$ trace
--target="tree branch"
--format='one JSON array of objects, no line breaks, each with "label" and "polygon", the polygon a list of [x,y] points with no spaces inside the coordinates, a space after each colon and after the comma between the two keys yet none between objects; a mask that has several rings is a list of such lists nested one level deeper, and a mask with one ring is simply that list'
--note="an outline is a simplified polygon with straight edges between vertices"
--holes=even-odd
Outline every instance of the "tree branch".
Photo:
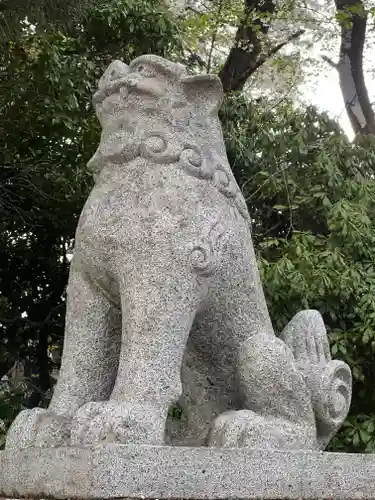
[{"label": "tree branch", "polygon": [[217,16],[217,17],[214,30],[211,38],[211,42],[208,60],[207,65],[207,72],[208,74],[211,68],[212,58],[212,57],[218,31],[220,23],[220,17],[223,5],[223,1],[221,0],[220,1],[218,9]]},{"label": "tree branch", "polygon": [[195,65],[193,64],[198,64],[199,68],[202,69],[206,68],[206,63],[198,53],[194,52],[189,49],[185,49],[189,54],[189,56],[184,58],[182,61],[185,65],[189,67]]},{"label": "tree branch", "polygon": [[[223,86],[225,92],[242,90],[248,78],[271,57],[283,48],[288,43],[302,35],[306,31],[301,29],[291,35],[284,41],[276,45],[265,53],[262,53],[262,48],[261,37],[268,33],[270,25],[270,16],[276,12],[276,5],[273,0],[245,0],[244,11],[244,18],[238,27],[234,44],[229,53],[223,68],[219,73]],[[251,23],[248,22],[251,17]]]},{"label": "tree branch", "polygon": [[269,24],[268,19],[276,10],[276,5],[273,0],[245,0],[243,18],[237,29],[234,43],[230,51],[223,67],[219,74],[225,92],[242,90],[248,77],[250,71],[255,65],[262,50],[261,41],[262,35],[266,35],[269,30]]},{"label": "tree branch", "polygon": [[320,57],[332,67],[337,70],[338,70],[339,65],[332,60],[332,59],[325,55],[323,55]]},{"label": "tree branch", "polygon": [[281,42],[273,47],[265,54],[260,56],[254,67],[250,70],[249,76],[253,73],[269,59],[278,52],[285,46],[292,41],[296,39],[305,33],[305,29],[301,29],[296,32],[290,35],[285,41]]}]

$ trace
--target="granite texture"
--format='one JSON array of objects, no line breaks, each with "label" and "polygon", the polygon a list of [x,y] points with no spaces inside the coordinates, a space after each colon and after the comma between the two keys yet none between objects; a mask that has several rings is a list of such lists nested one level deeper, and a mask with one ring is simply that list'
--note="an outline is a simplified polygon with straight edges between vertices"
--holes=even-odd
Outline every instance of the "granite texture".
[{"label": "granite texture", "polygon": [[[74,256],[71,264],[67,296],[66,326],[61,370],[49,410],[29,410],[20,414],[9,431],[6,445],[8,449],[104,443],[173,444],[207,445],[215,447],[259,447],[275,449],[317,449],[324,446],[346,416],[350,400],[350,371],[346,365],[332,365],[328,352],[318,363],[318,349],[326,350],[325,330],[314,333],[314,322],[295,319],[284,334],[285,342],[276,337],[272,327],[257,267],[251,235],[250,220],[245,201],[230,169],[217,113],[223,94],[220,80],[214,75],[188,75],[184,66],[150,55],[136,58],[129,66],[119,61],[113,62],[102,77],[93,100],[102,129],[100,144],[89,165],[97,181],[82,210],[76,233]],[[166,423],[168,410],[178,399],[184,415],[177,425]],[[300,338],[316,343],[317,349],[300,351]],[[339,392],[346,383],[344,398],[325,394]],[[310,368],[306,371],[299,363],[303,356]],[[333,414],[325,411],[332,401]],[[323,371],[326,385],[319,383]]]},{"label": "granite texture", "polygon": [[327,334],[323,319],[319,312],[312,310],[305,310],[295,315],[279,336],[289,347],[294,357],[297,368],[303,374],[307,387],[309,388],[317,425],[318,447],[323,450],[341,426],[349,411],[352,393],[352,377],[350,369],[346,363],[338,360],[332,360]]},{"label": "granite texture", "polygon": [[26,450],[0,452],[0,496],[17,498],[92,499],[115,499],[120,498],[143,499],[240,499],[309,499],[345,500],[354,499],[375,499],[375,455],[346,454],[311,452],[282,452],[266,450],[201,448],[161,447],[130,445],[106,445],[92,447],[42,449],[30,448]]}]

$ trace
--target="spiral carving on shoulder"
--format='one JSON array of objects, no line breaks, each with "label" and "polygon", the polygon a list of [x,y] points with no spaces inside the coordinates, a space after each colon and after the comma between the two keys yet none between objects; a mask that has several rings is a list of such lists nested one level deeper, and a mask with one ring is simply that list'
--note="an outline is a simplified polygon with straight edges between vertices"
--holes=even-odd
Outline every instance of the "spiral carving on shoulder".
[{"label": "spiral carving on shoulder", "polygon": [[229,232],[219,221],[214,221],[207,230],[203,231],[199,242],[195,245],[193,247],[190,254],[191,263],[193,268],[199,275],[207,277],[215,273],[221,263],[223,254],[229,239]]},{"label": "spiral carving on shoulder", "polygon": [[178,161],[182,152],[182,148],[180,144],[174,141],[169,140],[162,132],[153,132],[144,138],[141,144],[140,151],[141,156],[151,159],[157,163],[170,163]]}]

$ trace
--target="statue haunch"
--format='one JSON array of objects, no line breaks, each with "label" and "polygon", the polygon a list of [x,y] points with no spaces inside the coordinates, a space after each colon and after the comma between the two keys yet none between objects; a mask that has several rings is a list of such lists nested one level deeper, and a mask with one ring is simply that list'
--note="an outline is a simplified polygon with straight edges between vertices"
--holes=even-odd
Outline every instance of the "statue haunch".
[{"label": "statue haunch", "polygon": [[[148,54],[135,59],[129,66],[119,61],[113,62],[100,80],[94,101],[102,132],[99,148],[88,164],[97,181],[83,209],[78,225],[68,287],[65,339],[61,371],[49,408],[22,411],[8,432],[7,447],[82,445],[106,442],[224,446],[245,446],[284,449],[322,449],[340,426],[348,411],[351,387],[350,370],[344,363],[331,361],[324,325],[318,313],[306,310],[295,317],[279,339],[274,334],[264,296],[255,259],[246,204],[229,166],[217,113],[222,97],[221,81],[213,75],[188,76],[185,67]],[[178,427],[166,422],[169,406],[179,400],[184,414]]]}]

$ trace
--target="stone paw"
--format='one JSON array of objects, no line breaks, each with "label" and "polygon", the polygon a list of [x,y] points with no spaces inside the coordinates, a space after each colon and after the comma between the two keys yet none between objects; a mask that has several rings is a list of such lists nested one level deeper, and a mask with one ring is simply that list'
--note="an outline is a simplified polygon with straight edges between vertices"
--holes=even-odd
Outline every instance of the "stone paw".
[{"label": "stone paw", "polygon": [[98,403],[93,402],[84,405],[77,413],[74,418],[72,426],[71,439],[72,445],[88,445],[111,442],[124,444],[131,443],[158,445],[164,444],[164,432],[166,416],[166,412],[161,411],[159,408],[147,405],[136,405],[125,403],[102,402]]},{"label": "stone paw", "polygon": [[213,424],[208,437],[208,446],[216,447],[233,448],[244,447],[279,450],[308,449],[310,450],[316,448],[316,433],[314,428],[304,428],[293,423],[288,422],[282,419],[260,416],[249,410],[242,410],[226,412],[218,417]]},{"label": "stone paw", "polygon": [[7,434],[6,443],[6,449],[21,449],[29,447],[48,447],[65,446],[70,444],[70,428],[71,420],[62,416],[54,414],[45,409],[35,408],[34,409],[21,411],[12,424]]}]

